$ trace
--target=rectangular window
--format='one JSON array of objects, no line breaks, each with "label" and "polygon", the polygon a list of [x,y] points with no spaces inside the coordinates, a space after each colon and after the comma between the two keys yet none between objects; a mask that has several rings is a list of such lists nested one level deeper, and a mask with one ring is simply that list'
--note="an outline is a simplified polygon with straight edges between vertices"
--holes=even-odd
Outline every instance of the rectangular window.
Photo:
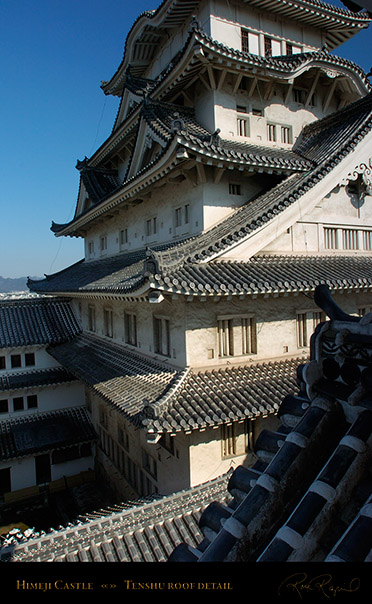
[{"label": "rectangular window", "polygon": [[154,217],[152,218],[147,220],[146,223],[146,236],[148,237],[153,235],[157,233],[157,221],[156,217]]},{"label": "rectangular window", "polygon": [[239,184],[233,183],[229,183],[229,194],[232,195],[241,195],[241,185]]},{"label": "rectangular window", "polygon": [[190,218],[190,208],[189,204],[186,204],[184,207],[184,216],[185,224],[189,224]]},{"label": "rectangular window", "polygon": [[96,331],[96,318],[95,307],[91,305],[89,305],[88,308],[88,327],[89,331],[94,332]]},{"label": "rectangular window", "polygon": [[257,116],[263,116],[263,110],[258,108],[252,108],[252,115]]},{"label": "rectangular window", "polygon": [[242,346],[242,354],[256,354],[257,352],[256,322],[254,317],[243,317],[241,320]]},{"label": "rectangular window", "polygon": [[220,357],[233,356],[234,352],[233,327],[233,323],[232,319],[219,319],[217,323],[218,329],[218,343],[219,355]]},{"label": "rectangular window", "polygon": [[119,237],[120,245],[124,245],[128,243],[128,229],[126,228],[121,230],[120,231]]},{"label": "rectangular window", "polygon": [[264,41],[264,45],[265,57],[271,57],[272,55],[272,49],[271,40],[269,37],[265,36]]},{"label": "rectangular window", "polygon": [[350,250],[354,250],[358,249],[358,233],[356,229],[342,229],[342,237],[343,249]]},{"label": "rectangular window", "polygon": [[242,117],[238,117],[237,120],[237,132],[238,136],[247,137],[248,137],[248,121],[247,119]]},{"label": "rectangular window", "polygon": [[24,409],[24,401],[23,397],[16,397],[14,398],[13,399],[13,411],[20,411]]},{"label": "rectangular window", "polygon": [[22,366],[21,359],[21,355],[19,354],[14,354],[16,355],[11,355],[11,367],[14,368],[19,368]]},{"label": "rectangular window", "polygon": [[153,478],[157,479],[157,464],[155,459],[144,450],[142,450],[142,465],[143,469],[147,471]]},{"label": "rectangular window", "polygon": [[0,413],[7,413],[8,411],[8,401],[7,399],[3,399],[1,400],[0,401]]},{"label": "rectangular window", "polygon": [[94,242],[92,241],[91,240],[88,244],[88,252],[90,256],[94,254]]},{"label": "rectangular window", "polygon": [[102,236],[100,239],[100,249],[101,253],[107,250],[107,236]]},{"label": "rectangular window", "polygon": [[243,455],[249,450],[253,450],[254,444],[254,437],[253,422],[250,420],[246,420],[240,423],[235,422],[231,424],[222,424],[221,429],[222,458],[226,458],[238,455]]},{"label": "rectangular window", "polygon": [[182,224],[182,208],[176,208],[175,213],[175,226],[176,228],[181,226]]},{"label": "rectangular window", "polygon": [[369,251],[371,251],[372,249],[372,231],[362,231],[363,245],[363,249]]},{"label": "rectangular window", "polygon": [[4,356],[0,356],[0,370],[5,370],[6,368],[6,357]]},{"label": "rectangular window", "polygon": [[27,398],[27,408],[30,409],[34,409],[38,407],[38,400],[37,395],[28,395]]},{"label": "rectangular window", "polygon": [[317,325],[325,321],[325,313],[316,311],[312,313],[312,317],[313,331],[314,331]]},{"label": "rectangular window", "polygon": [[286,126],[282,126],[281,129],[281,142],[286,144],[290,144],[292,142],[291,139],[291,128]]},{"label": "rectangular window", "polygon": [[113,313],[112,309],[104,309],[104,334],[109,337],[113,338]]},{"label": "rectangular window", "polygon": [[169,319],[165,318],[154,317],[154,352],[166,356],[170,356],[170,324]]},{"label": "rectangular window", "polygon": [[26,367],[35,366],[35,354],[33,353],[26,353],[25,356],[25,365]]},{"label": "rectangular window", "polygon": [[137,321],[135,313],[124,313],[125,342],[133,346],[137,346]]},{"label": "rectangular window", "polygon": [[301,89],[294,88],[293,91],[293,101],[297,103],[302,104],[304,101],[304,91]]},{"label": "rectangular window", "polygon": [[305,313],[298,313],[297,316],[297,343],[299,348],[307,347],[308,343],[307,320],[307,314]]},{"label": "rectangular window", "polygon": [[276,125],[274,124],[267,124],[267,137],[269,141],[274,142],[276,141]]},{"label": "rectangular window", "polygon": [[241,29],[241,50],[244,52],[248,53],[249,51],[249,33],[247,30],[243,29]]},{"label": "rectangular window", "polygon": [[331,228],[325,227],[324,230],[324,245],[325,249],[337,249],[337,229],[335,228]]}]

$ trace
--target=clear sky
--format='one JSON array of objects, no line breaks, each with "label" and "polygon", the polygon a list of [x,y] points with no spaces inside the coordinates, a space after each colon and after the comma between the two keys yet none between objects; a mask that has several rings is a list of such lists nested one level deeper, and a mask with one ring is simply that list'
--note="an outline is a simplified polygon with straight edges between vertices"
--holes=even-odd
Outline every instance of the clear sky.
[{"label": "clear sky", "polygon": [[[109,80],[121,62],[126,36],[135,19],[144,11],[156,8],[161,0],[18,0],[0,0],[1,112],[0,213],[0,275],[4,277],[41,276],[61,270],[83,257],[83,240],[68,237],[56,238],[50,230],[51,222],[65,223],[73,217],[78,192],[79,174],[75,167],[77,160],[91,155],[110,134],[118,107],[119,99],[105,96],[100,86],[102,80]],[[358,63],[367,73],[372,66],[371,48],[372,31],[372,26],[339,48],[335,53]],[[344,7],[339,0],[331,0],[331,4]]]}]

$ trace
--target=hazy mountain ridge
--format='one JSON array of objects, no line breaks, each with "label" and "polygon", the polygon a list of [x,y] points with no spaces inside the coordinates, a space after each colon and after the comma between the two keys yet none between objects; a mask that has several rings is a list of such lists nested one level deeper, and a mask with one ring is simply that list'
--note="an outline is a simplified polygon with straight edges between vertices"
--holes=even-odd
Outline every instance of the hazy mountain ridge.
[{"label": "hazy mountain ridge", "polygon": [[[8,278],[0,276],[0,292],[3,293],[23,291],[28,291],[27,283],[28,277]],[[32,277],[32,279],[40,279],[37,277]]]}]

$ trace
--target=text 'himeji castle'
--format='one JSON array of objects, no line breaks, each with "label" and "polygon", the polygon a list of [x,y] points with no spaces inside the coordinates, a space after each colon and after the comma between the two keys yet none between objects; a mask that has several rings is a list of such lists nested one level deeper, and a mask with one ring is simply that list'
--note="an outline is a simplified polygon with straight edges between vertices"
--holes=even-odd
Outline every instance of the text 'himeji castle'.
[{"label": "text 'himeji castle'", "polygon": [[[349,315],[363,316],[372,309],[372,99],[369,78],[359,66],[339,56],[339,47],[371,23],[366,11],[356,13],[314,0],[289,2],[282,0],[164,0],[156,10],[140,14],[126,38],[122,61],[111,79],[102,83],[103,93],[118,97],[120,104],[111,134],[95,153],[78,161],[80,181],[74,218],[66,224],[51,224],[57,237],[78,237],[84,239],[85,259],[40,281],[29,281],[29,289],[64,311],[67,304],[74,314],[74,329],[63,337],[44,340],[49,359],[75,383],[85,387],[85,403],[77,399],[89,416],[84,422],[88,433],[69,472],[95,470],[123,500],[155,494],[166,495],[213,480],[242,463],[246,468],[256,462],[255,442],[263,428],[276,429],[278,407],[285,396],[297,392],[296,368],[308,359],[310,334],[327,317],[312,299],[317,284],[327,284],[334,299]],[[13,392],[4,383],[1,421],[41,420],[35,408],[12,408]],[[0,467],[9,489],[26,453],[3,454]],[[52,452],[60,443],[44,447],[44,470],[52,481],[57,474],[58,454]],[[0,374],[14,376],[22,370],[7,363],[13,353],[5,341]],[[38,479],[29,472],[29,483],[17,481],[22,488],[34,486]],[[38,451],[29,450],[29,461],[37,458]],[[78,459],[90,462],[79,468]]]}]

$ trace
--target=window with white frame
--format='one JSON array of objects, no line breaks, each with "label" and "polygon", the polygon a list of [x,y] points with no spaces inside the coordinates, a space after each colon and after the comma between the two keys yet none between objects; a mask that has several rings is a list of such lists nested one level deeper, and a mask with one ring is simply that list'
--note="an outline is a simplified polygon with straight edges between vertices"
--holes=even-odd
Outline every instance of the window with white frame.
[{"label": "window with white frame", "polygon": [[154,343],[154,352],[161,355],[166,356],[170,356],[170,323],[169,318],[163,317],[156,317],[156,315],[153,319]]},{"label": "window with white frame", "polygon": [[348,250],[354,250],[358,249],[359,245],[358,244],[358,233],[357,229],[342,229],[342,245],[343,249]]},{"label": "window with white frame", "polygon": [[292,141],[292,136],[291,127],[287,126],[281,126],[281,142],[285,144],[290,144]]},{"label": "window with white frame", "polygon": [[105,308],[103,312],[104,316],[104,335],[108,337],[113,337],[113,310],[109,308]]},{"label": "window with white frame", "polygon": [[233,316],[229,315],[217,317],[218,351],[219,358],[252,354],[257,354],[257,335],[256,320],[253,314],[243,315]]},{"label": "window with white frame", "polygon": [[328,227],[324,227],[324,248],[327,249],[337,249],[338,245],[337,234],[337,230],[336,228]]},{"label": "window with white frame", "polygon": [[268,123],[267,126],[267,137],[270,142],[274,142],[277,140],[276,133],[276,125],[271,123]]},{"label": "window with white frame", "polygon": [[125,342],[133,346],[137,346],[137,318],[135,313],[125,312],[124,315],[124,324],[125,338]]}]

